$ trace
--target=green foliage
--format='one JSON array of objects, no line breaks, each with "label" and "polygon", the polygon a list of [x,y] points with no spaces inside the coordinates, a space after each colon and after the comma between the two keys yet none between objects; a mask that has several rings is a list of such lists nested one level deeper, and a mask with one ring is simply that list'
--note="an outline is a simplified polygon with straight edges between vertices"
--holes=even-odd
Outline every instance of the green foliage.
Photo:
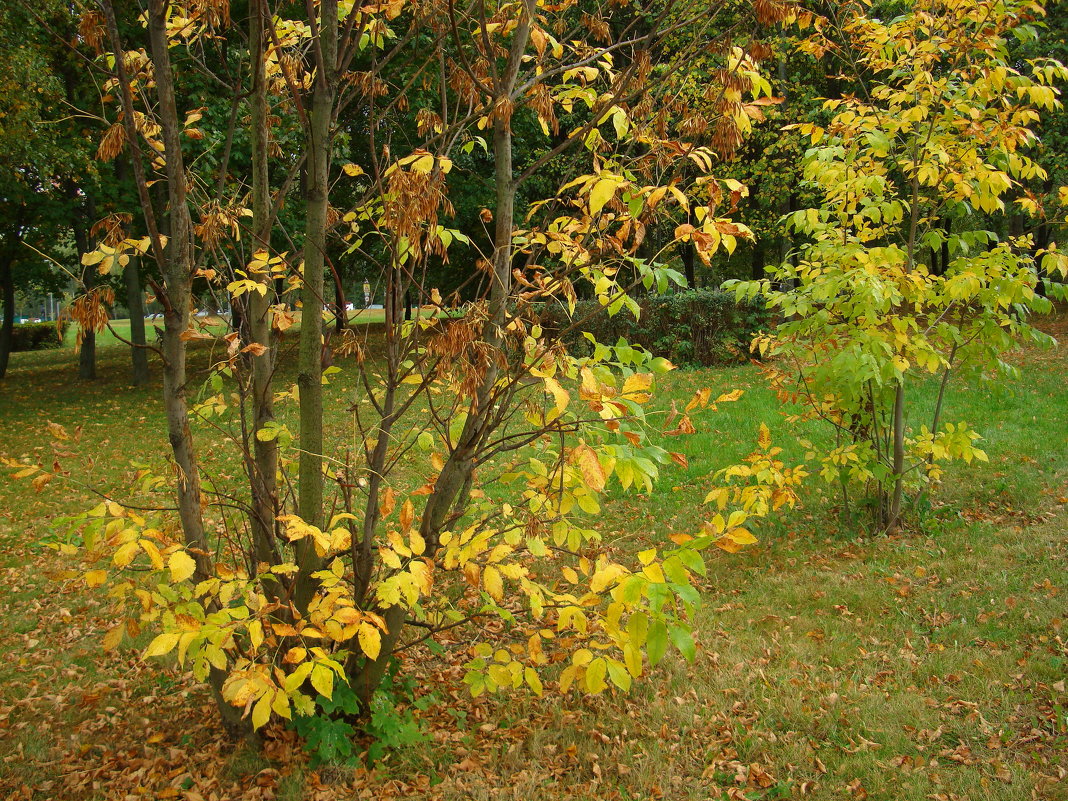
[{"label": "green foliage", "polygon": [[69,324],[66,320],[58,323],[51,322],[16,324],[12,330],[12,352],[28,351],[58,348],[62,346],[64,337]]},{"label": "green foliage", "polygon": [[361,733],[369,735],[373,740],[366,753],[368,764],[375,764],[391,751],[420,743],[426,739],[426,732],[412,710],[425,710],[434,702],[434,694],[414,698],[415,680],[410,676],[400,676],[398,672],[399,662],[394,658],[383,680],[373,697],[365,720],[359,720],[360,702],[354,690],[346,684],[337,685],[330,698],[318,695],[315,714],[295,716],[293,726],[303,739],[313,767],[325,764],[353,766],[359,762],[355,739]]},{"label": "green foliage", "polygon": [[[899,523],[903,497],[941,476],[940,462],[987,458],[973,443],[980,437],[964,422],[942,424],[941,411],[949,376],[964,371],[1013,372],[1000,356],[1022,339],[1048,340],[1027,323],[1029,313],[1048,311],[1050,303],[1037,295],[1034,243],[1026,237],[1004,240],[985,228],[989,215],[1004,214],[1013,191],[1028,179],[1045,179],[1046,172],[1026,154],[1035,138],[1029,125],[1057,105],[1055,83],[1068,75],[1059,63],[1042,58],[1023,65],[1009,64],[1004,44],[1028,13],[1041,13],[1037,4],[917,0],[899,17],[886,21],[860,14],[845,24],[846,43],[865,72],[864,95],[826,101],[825,109],[835,114],[826,128],[810,123],[794,127],[810,141],[804,161],[804,179],[820,196],[819,207],[794,211],[785,222],[804,239],[797,259],[773,270],[774,280],[733,284],[742,299],[762,292],[785,319],[773,336],[760,337],[753,345],[761,353],[782,357],[767,370],[782,399],[799,403],[807,415],[827,421],[837,434],[834,446],[820,454],[824,479],[840,482],[848,505],[849,489],[860,486],[879,526]],[[920,427],[906,387],[929,376],[941,378],[941,390],[929,423]],[[827,41],[818,37],[805,45],[814,53],[827,51]],[[1045,259],[1050,270],[1065,271],[1055,251]],[[939,266],[934,255],[945,248]],[[1027,210],[1026,198],[1015,201]]]},{"label": "green foliage", "polygon": [[547,307],[544,314],[547,326],[564,331],[573,321],[579,324],[564,337],[568,345],[581,348],[589,344],[582,332],[589,332],[599,342],[614,342],[622,338],[680,366],[718,366],[738,363],[747,360],[748,344],[770,324],[770,314],[762,298],[757,297],[736,303],[733,294],[721,290],[697,289],[666,295],[651,295],[638,300],[640,314],[636,320],[629,312],[609,317],[600,312],[600,303],[595,300],[579,302],[570,318],[561,307]]},{"label": "green foliage", "polygon": [[332,694],[332,699],[321,695],[317,696],[317,705],[315,714],[296,716],[293,721],[293,726],[304,741],[305,749],[311,754],[311,766],[316,767],[324,764],[345,765],[353,766],[357,763],[354,740],[358,730],[353,723],[359,708],[358,698],[349,686],[342,683]]}]

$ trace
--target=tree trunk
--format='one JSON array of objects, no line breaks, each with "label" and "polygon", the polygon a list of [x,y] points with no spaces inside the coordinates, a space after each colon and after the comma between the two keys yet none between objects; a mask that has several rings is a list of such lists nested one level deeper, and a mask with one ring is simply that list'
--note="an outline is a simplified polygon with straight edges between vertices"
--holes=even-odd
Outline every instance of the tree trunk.
[{"label": "tree trunk", "polygon": [[[247,330],[251,341],[264,346],[267,350],[251,357],[254,459],[249,478],[252,500],[252,528],[258,562],[274,563],[276,518],[278,513],[276,479],[278,463],[277,441],[262,441],[254,435],[275,419],[271,383],[275,360],[275,349],[271,329],[270,309],[272,280],[266,273],[256,279],[269,290],[262,295],[258,292],[249,292]],[[256,250],[270,250],[271,204],[268,163],[268,113],[265,76],[266,36],[263,28],[267,13],[265,0],[253,0],[250,7],[250,35],[252,86],[250,131],[252,147],[252,201],[254,246]]]},{"label": "tree trunk", "polygon": [[905,433],[904,410],[905,401],[904,388],[904,377],[899,380],[896,388],[892,427],[893,467],[893,493],[889,513],[885,522],[887,530],[893,530],[898,527],[901,515],[904,487],[905,447]]},{"label": "tree trunk", "polygon": [[759,238],[755,241],[752,255],[751,268],[751,280],[763,280],[765,276],[766,263],[765,256],[765,248],[763,239]]},{"label": "tree trunk", "polygon": [[[320,7],[320,26],[315,48],[317,62],[307,138],[308,152],[305,194],[306,206],[302,308],[297,382],[300,400],[300,448],[298,482],[298,510],[301,518],[310,525],[321,526],[323,513],[323,472],[322,378],[324,277],[329,193],[329,171],[331,156],[331,126],[336,90],[336,61],[339,29],[338,18],[338,0],[322,0]],[[300,568],[300,578],[294,590],[294,601],[298,610],[304,611],[315,587],[309,575],[321,565],[310,537],[297,542],[297,561]]]},{"label": "tree trunk", "polygon": [[[81,343],[79,351],[79,379],[86,380],[93,380],[97,377],[96,370],[96,335],[94,330],[90,329],[81,331]],[[82,256],[88,252],[88,239],[82,219],[77,219],[72,226],[79,263]],[[81,280],[82,288],[88,295],[94,286],[95,268],[91,266],[82,266],[81,271]]]},{"label": "tree trunk", "polygon": [[[145,307],[140,274],[140,261],[136,256],[132,256],[124,268],[123,274],[126,291],[126,303],[129,315],[130,327],[132,382],[136,386],[145,386],[149,380],[149,371],[145,321]],[[115,176],[120,185],[129,181],[129,163],[126,157],[121,156],[115,160]]]},{"label": "tree trunk", "polygon": [[13,342],[13,330],[15,315],[15,294],[13,276],[11,268],[14,258],[10,248],[5,248],[0,254],[0,297],[2,297],[4,311],[2,321],[0,321],[0,379],[4,378],[9,362],[9,358]]},{"label": "tree trunk", "polygon": [[132,380],[135,386],[145,386],[149,381],[149,371],[146,335],[144,304],[139,271],[139,260],[132,257],[124,268],[124,278],[126,289],[126,304],[129,312],[130,326],[130,341],[134,344],[131,348],[132,372]]},{"label": "tree trunk", "polygon": [[180,140],[180,131],[166,29],[166,0],[151,0],[149,7],[149,29],[166,163],[170,237],[167,243],[164,265],[165,292],[160,300],[164,307],[163,351],[164,355],[163,385],[169,439],[179,473],[178,482],[179,515],[187,545],[204,550],[197,565],[209,574],[208,547],[202,518],[199,470],[190,427],[187,398],[186,345],[181,335],[189,328],[191,307],[191,281],[193,269],[193,239],[192,222],[187,202],[187,186]]},{"label": "tree trunk", "polygon": [[[153,245],[153,253],[165,284],[159,300],[164,307],[163,360],[163,395],[169,441],[175,463],[177,503],[184,541],[196,563],[195,580],[202,581],[213,577],[212,550],[206,536],[202,513],[199,469],[191,433],[186,392],[186,345],[181,336],[189,327],[193,257],[192,221],[187,203],[187,186],[167,33],[167,0],[149,0],[148,26],[166,168],[165,184],[170,238],[164,248],[160,247],[158,220],[142,165],[138,133],[134,121],[135,105],[121,54],[123,49],[111,0],[101,0],[100,6],[104,14],[115,59],[115,69],[122,101],[124,123],[140,203]],[[242,710],[228,704],[220,695],[226,672],[213,668],[209,680],[224,725],[231,734],[249,736],[252,730],[248,721],[242,719]]]},{"label": "tree trunk", "polygon": [[[499,350],[507,320],[507,308],[512,286],[512,243],[516,186],[513,168],[513,144],[510,118],[502,114],[495,117],[493,146],[496,196],[494,244],[488,316],[481,337],[490,351]],[[468,484],[473,470],[477,450],[484,433],[484,424],[491,410],[493,390],[499,371],[497,360],[490,359],[484,376],[472,399],[470,411],[456,445],[439,474],[422,516],[421,533],[431,553],[438,547],[438,537],[451,511],[463,496],[462,488]],[[533,0],[524,0],[526,11],[515,30],[505,74],[498,88],[500,98],[508,98],[514,89],[521,60],[529,41],[531,22],[535,10]]]},{"label": "tree trunk", "polygon": [[335,319],[334,323],[335,333],[340,336],[343,332],[348,322],[346,307],[347,303],[342,280],[340,275],[333,265],[330,266],[334,283],[335,295]]}]

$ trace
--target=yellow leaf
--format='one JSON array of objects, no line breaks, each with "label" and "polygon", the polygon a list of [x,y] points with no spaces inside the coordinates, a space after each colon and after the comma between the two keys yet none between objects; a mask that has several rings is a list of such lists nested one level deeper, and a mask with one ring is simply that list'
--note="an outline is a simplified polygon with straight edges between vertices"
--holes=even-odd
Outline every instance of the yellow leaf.
[{"label": "yellow leaf", "polygon": [[645,402],[649,398],[648,391],[652,385],[653,378],[651,373],[643,373],[629,376],[625,381],[623,387],[623,396],[640,403]]},{"label": "yellow leaf", "polygon": [[125,631],[125,624],[120,624],[111,628],[107,631],[102,639],[102,644],[104,652],[110,652],[115,650],[121,642]]},{"label": "yellow leaf", "polygon": [[770,431],[767,425],[761,422],[757,443],[760,448],[766,450],[771,447],[771,438]]},{"label": "yellow leaf", "polygon": [[107,579],[107,574],[105,570],[97,570],[87,571],[84,578],[88,587],[93,588],[102,585]]},{"label": "yellow leaf", "polygon": [[315,664],[311,671],[311,682],[313,686],[319,693],[327,698],[332,698],[333,682],[333,671],[328,667],[322,664]]},{"label": "yellow leaf", "polygon": [[555,410],[557,414],[562,413],[568,405],[570,400],[570,396],[554,378],[548,376],[543,379],[545,386],[547,392],[553,395],[555,402]]},{"label": "yellow leaf", "polygon": [[352,163],[348,163],[343,166],[343,171],[347,176],[356,177],[365,174],[363,169],[359,166]]},{"label": "yellow leaf", "polygon": [[585,674],[585,681],[588,691],[594,694],[598,694],[608,688],[605,679],[607,671],[607,664],[604,658],[597,658],[590,663]]},{"label": "yellow leaf", "polygon": [[614,196],[620,185],[619,179],[614,178],[601,178],[592,187],[589,194],[589,212],[592,216],[598,214],[610,199]]},{"label": "yellow leaf", "polygon": [[271,697],[274,692],[269,690],[260,696],[253,709],[251,718],[254,729],[259,729],[267,723],[271,714]]},{"label": "yellow leaf", "polygon": [[381,649],[381,635],[377,628],[366,622],[361,622],[358,632],[358,638],[360,646],[369,659],[374,660],[378,659]]},{"label": "yellow leaf", "polygon": [[740,527],[736,527],[727,532],[727,536],[739,545],[748,545],[758,542],[757,538],[750,533],[747,529]]},{"label": "yellow leaf", "polygon": [[144,653],[143,658],[155,657],[165,655],[174,649],[182,635],[182,631],[172,631],[163,633],[154,638]]},{"label": "yellow leaf", "polygon": [[543,693],[543,687],[537,672],[529,666],[524,669],[524,679],[533,692],[540,697]]},{"label": "yellow leaf", "polygon": [[495,600],[499,602],[503,599],[503,581],[498,569],[491,565],[486,567],[482,577],[484,586],[488,594]]},{"label": "yellow leaf", "polygon": [[284,688],[287,693],[292,693],[301,687],[315,666],[313,662],[302,662],[294,671],[293,673],[286,677],[284,684]]},{"label": "yellow leaf", "polygon": [[137,542],[140,546],[149,556],[155,569],[162,570],[164,566],[164,562],[161,554],[155,543],[147,539],[142,539]]},{"label": "yellow leaf", "polygon": [[[297,664],[303,662],[307,654],[307,650],[302,647],[293,647],[287,651],[283,660],[284,663],[289,664]],[[272,626],[273,627],[277,633],[277,626]]]},{"label": "yellow leaf", "polygon": [[264,639],[263,626],[260,620],[255,620],[249,624],[248,629],[250,641],[253,650],[258,650]]},{"label": "yellow leaf", "polygon": [[595,492],[600,492],[605,488],[606,478],[595,452],[590,446],[583,443],[573,450],[571,461],[577,464],[581,471],[587,487]]},{"label": "yellow leaf", "polygon": [[644,575],[652,582],[658,584],[665,583],[665,576],[662,568],[659,563],[653,563],[643,567],[642,574]]},{"label": "yellow leaf", "polygon": [[413,160],[410,165],[411,169],[414,171],[426,174],[430,173],[433,169],[435,164],[435,160],[434,156],[430,154],[426,154],[418,157]]},{"label": "yellow leaf", "polygon": [[193,575],[196,570],[196,564],[192,557],[184,551],[179,550],[172,553],[168,561],[168,565],[171,573],[172,581],[177,582],[184,581]]},{"label": "yellow leaf", "polygon": [[121,546],[115,553],[113,557],[113,563],[119,567],[126,567],[132,562],[139,549],[139,545],[137,540],[133,540]]},{"label": "yellow leaf", "polygon": [[410,536],[409,540],[412,553],[417,556],[421,555],[425,552],[426,546],[425,540],[418,531],[413,531]]}]

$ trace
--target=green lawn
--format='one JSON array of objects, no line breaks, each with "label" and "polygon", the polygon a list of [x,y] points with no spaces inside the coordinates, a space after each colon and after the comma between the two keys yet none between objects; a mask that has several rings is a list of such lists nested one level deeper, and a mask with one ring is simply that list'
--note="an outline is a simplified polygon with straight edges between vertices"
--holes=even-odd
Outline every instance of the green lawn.
[{"label": "green lawn", "polygon": [[[8,589],[0,620],[8,636],[0,640],[0,795],[33,799],[216,798],[340,799],[393,797],[459,799],[882,799],[886,801],[1068,799],[1068,649],[1064,621],[1068,603],[1068,350],[1019,354],[1024,379],[1010,385],[968,385],[951,394],[945,420],[965,419],[985,434],[991,464],[954,467],[933,503],[914,511],[912,527],[894,537],[862,535],[833,515],[836,493],[813,481],[805,491],[805,508],[764,525],[758,546],[713,560],[697,625],[699,652],[695,665],[670,657],[627,696],[469,699],[454,666],[416,649],[406,663],[438,701],[424,714],[429,741],[392,755],[373,772],[333,768],[311,772],[291,738],[273,739],[263,755],[229,745],[218,732],[209,696],[174,668],[141,663],[134,651],[102,656],[98,640],[111,619],[107,602],[72,579],[68,563],[36,546],[54,516],[94,501],[92,491],[77,485],[35,493],[23,482],[0,481],[0,564]],[[158,463],[166,451],[156,366],[150,388],[129,388],[127,349],[101,343],[99,381],[79,383],[70,351],[13,354],[9,377],[0,383],[0,454],[31,460],[51,457],[44,426],[50,421],[81,431],[81,442],[61,466],[95,486],[114,486],[138,460]],[[655,497],[610,493],[601,523],[607,540],[618,548],[641,549],[699,524],[709,473],[749,452],[760,421],[768,422],[788,461],[804,458],[796,439],[819,435],[814,429],[788,427],[754,367],[674,373],[664,378],[662,408],[685,401],[698,386],[748,390],[742,400],[707,417],[699,433],[670,443],[688,456],[689,468],[666,467]],[[342,431],[351,395],[345,372],[330,387],[329,425]],[[194,353],[193,376],[202,376],[215,351],[208,344]],[[1063,316],[1053,323],[1063,340],[1067,327]],[[238,466],[224,462],[216,471],[224,477]],[[292,381],[288,365],[278,380]]]}]

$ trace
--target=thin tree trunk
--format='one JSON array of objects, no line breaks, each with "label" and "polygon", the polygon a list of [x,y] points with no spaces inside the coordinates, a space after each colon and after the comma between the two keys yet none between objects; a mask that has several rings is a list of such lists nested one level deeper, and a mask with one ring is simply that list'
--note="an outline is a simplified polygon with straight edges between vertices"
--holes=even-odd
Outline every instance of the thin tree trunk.
[{"label": "thin tree trunk", "polygon": [[[148,25],[166,167],[166,199],[170,212],[168,223],[170,237],[165,248],[160,246],[160,231],[141,160],[139,138],[134,122],[134,101],[121,56],[114,61],[121,95],[127,141],[130,147],[138,197],[153,244],[153,253],[166,285],[159,299],[164,308],[163,361],[163,393],[168,435],[177,472],[177,503],[184,541],[196,563],[195,577],[199,582],[214,575],[210,549],[203,524],[199,470],[190,427],[186,388],[186,348],[181,336],[189,327],[193,253],[192,223],[187,203],[187,189],[167,32],[167,0],[149,0]],[[227,672],[212,667],[209,682],[224,725],[231,734],[250,736],[252,727],[242,719],[242,711],[223,700],[221,690]],[[123,50],[111,0],[100,0],[114,54],[122,54]]]},{"label": "thin tree trunk", "polygon": [[892,530],[899,525],[901,513],[904,487],[905,449],[904,440],[905,435],[904,414],[905,397],[904,388],[904,376],[897,383],[894,402],[892,435],[893,441],[893,494],[888,518],[885,522],[888,530]]},{"label": "thin tree trunk", "polygon": [[[298,510],[301,518],[310,525],[321,526],[323,513],[323,472],[322,378],[324,277],[329,191],[329,169],[331,157],[331,126],[336,90],[336,61],[339,29],[338,18],[338,0],[321,0],[319,32],[314,50],[318,53],[309,125],[306,188],[306,218],[304,254],[304,275],[297,384],[300,396],[300,448],[298,482]],[[297,542],[297,561],[301,571],[294,593],[294,601],[299,611],[305,609],[315,587],[309,576],[318,568],[320,562],[310,537]]]},{"label": "thin tree trunk", "polygon": [[15,315],[15,294],[13,276],[11,268],[14,258],[11,248],[5,248],[0,254],[0,294],[2,298],[4,310],[2,322],[0,322],[0,380],[6,375],[13,341],[13,330]]},{"label": "thin tree trunk", "polygon": [[335,295],[335,319],[334,323],[335,333],[339,336],[343,333],[348,321],[346,308],[347,303],[342,280],[340,275],[332,263],[330,266],[334,283]]},{"label": "thin tree trunk", "polygon": [[[496,199],[494,244],[489,305],[489,317],[484,326],[483,339],[491,352],[500,348],[507,319],[507,307],[512,285],[512,242],[514,219],[515,184],[513,166],[513,143],[510,117],[500,114],[494,118],[494,155]],[[451,511],[462,496],[462,488],[468,484],[474,465],[474,459],[492,403],[492,395],[499,371],[497,360],[491,358],[483,378],[472,400],[471,408],[457,443],[436,480],[434,490],[428,498],[421,522],[421,532],[431,553],[437,548],[439,534]],[[513,90],[521,61],[529,41],[531,22],[534,13],[533,0],[524,0],[526,9],[514,33],[506,72],[498,88],[499,97],[508,98]]]},{"label": "thin tree trunk", "polygon": [[[275,360],[275,349],[271,330],[270,309],[270,293],[272,282],[266,273],[256,279],[268,289],[262,296],[259,292],[249,292],[247,329],[251,340],[265,347],[265,351],[251,357],[253,418],[254,468],[250,476],[251,491],[253,503],[252,526],[258,561],[273,563],[275,546],[275,520],[278,514],[276,477],[278,464],[277,444],[275,440],[262,441],[254,435],[275,419],[271,383]],[[250,131],[252,147],[252,201],[254,246],[256,250],[270,250],[271,204],[268,163],[268,114],[265,73],[266,36],[264,28],[267,13],[265,0],[253,0],[250,9],[250,46],[252,53],[252,86]]]},{"label": "thin tree trunk", "polygon": [[192,223],[187,201],[187,186],[180,140],[180,131],[166,29],[166,0],[151,0],[149,7],[149,32],[154,64],[159,116],[165,150],[169,210],[170,236],[166,248],[165,273],[166,291],[159,300],[164,304],[163,369],[164,398],[169,437],[178,470],[178,489],[179,511],[186,542],[205,551],[199,564],[205,574],[209,574],[208,549],[202,515],[199,469],[190,427],[187,398],[186,345],[181,335],[189,328],[191,304],[191,278],[193,270],[193,240]]}]

